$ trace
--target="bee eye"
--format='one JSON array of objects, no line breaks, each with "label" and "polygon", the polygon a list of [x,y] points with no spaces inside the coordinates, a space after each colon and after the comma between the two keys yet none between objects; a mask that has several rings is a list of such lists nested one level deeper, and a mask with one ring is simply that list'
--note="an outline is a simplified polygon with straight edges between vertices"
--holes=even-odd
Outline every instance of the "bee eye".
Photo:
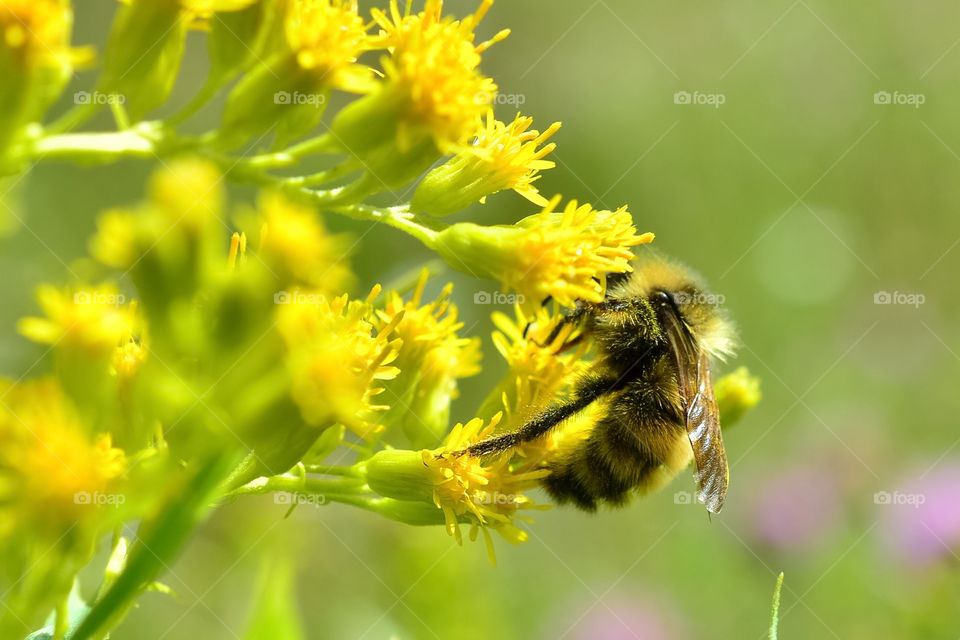
[{"label": "bee eye", "polygon": [[660,290],[654,294],[654,298],[659,302],[665,304],[673,304],[673,298],[668,292]]}]

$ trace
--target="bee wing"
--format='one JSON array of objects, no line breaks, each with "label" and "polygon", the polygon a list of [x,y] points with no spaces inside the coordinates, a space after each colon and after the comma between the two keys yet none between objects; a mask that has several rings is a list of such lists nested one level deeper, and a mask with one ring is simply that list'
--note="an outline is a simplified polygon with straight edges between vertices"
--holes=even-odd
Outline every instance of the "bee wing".
[{"label": "bee wing", "polygon": [[728,485],[729,473],[719,420],[719,412],[712,385],[708,353],[700,348],[683,324],[678,312],[672,309],[661,316],[674,359],[678,375],[678,383],[684,415],[685,426],[693,452],[696,468],[697,498],[712,513],[719,513],[723,505]]},{"label": "bee wing", "polygon": [[729,478],[729,472],[719,420],[719,412],[711,380],[708,354],[701,350],[696,365],[695,390],[686,407],[686,427],[697,469],[695,476],[698,489],[698,500],[704,504],[710,513],[719,513],[722,508],[727,490]]}]

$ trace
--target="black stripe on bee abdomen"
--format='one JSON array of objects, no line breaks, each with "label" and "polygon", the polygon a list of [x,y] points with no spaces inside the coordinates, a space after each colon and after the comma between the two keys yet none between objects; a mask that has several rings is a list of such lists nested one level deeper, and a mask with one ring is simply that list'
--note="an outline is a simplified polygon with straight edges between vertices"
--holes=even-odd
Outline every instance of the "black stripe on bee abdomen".
[{"label": "black stripe on bee abdomen", "polygon": [[600,418],[588,438],[576,449],[551,464],[551,473],[544,481],[547,490],[558,503],[571,502],[582,509],[594,511],[600,501],[619,506],[629,499],[632,489],[645,485],[655,471],[668,462],[683,432],[679,417],[675,386],[671,387],[661,376],[668,370],[656,366],[652,371],[630,382],[625,389],[610,399],[604,417]]}]

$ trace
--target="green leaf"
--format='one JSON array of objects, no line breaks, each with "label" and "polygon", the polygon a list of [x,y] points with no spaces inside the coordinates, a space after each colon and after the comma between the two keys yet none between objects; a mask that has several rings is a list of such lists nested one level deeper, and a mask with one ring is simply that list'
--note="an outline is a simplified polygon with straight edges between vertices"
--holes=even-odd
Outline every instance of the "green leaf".
[{"label": "green leaf", "polygon": [[[67,600],[66,605],[67,619],[66,621],[68,629],[72,631],[86,615],[90,608],[80,595],[77,581],[75,580]],[[27,636],[25,640],[51,640],[55,637],[56,617],[56,612],[50,614],[43,627]]]},{"label": "green leaf", "polygon": [[253,612],[244,640],[302,640],[304,634],[295,602],[295,588],[293,572],[289,560],[272,558],[262,568],[255,600],[252,606]]}]

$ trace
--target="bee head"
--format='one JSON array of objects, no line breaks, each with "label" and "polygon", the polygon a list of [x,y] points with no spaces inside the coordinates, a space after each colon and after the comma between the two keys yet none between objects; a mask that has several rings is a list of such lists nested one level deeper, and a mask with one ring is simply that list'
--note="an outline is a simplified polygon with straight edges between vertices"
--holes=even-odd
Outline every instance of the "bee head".
[{"label": "bee head", "polygon": [[735,344],[735,331],[723,308],[724,297],[707,290],[700,279],[686,267],[657,258],[634,263],[634,271],[629,279],[610,293],[610,297],[641,297],[646,299],[659,317],[669,313],[681,320],[681,327],[698,346],[721,359],[733,353]]}]

